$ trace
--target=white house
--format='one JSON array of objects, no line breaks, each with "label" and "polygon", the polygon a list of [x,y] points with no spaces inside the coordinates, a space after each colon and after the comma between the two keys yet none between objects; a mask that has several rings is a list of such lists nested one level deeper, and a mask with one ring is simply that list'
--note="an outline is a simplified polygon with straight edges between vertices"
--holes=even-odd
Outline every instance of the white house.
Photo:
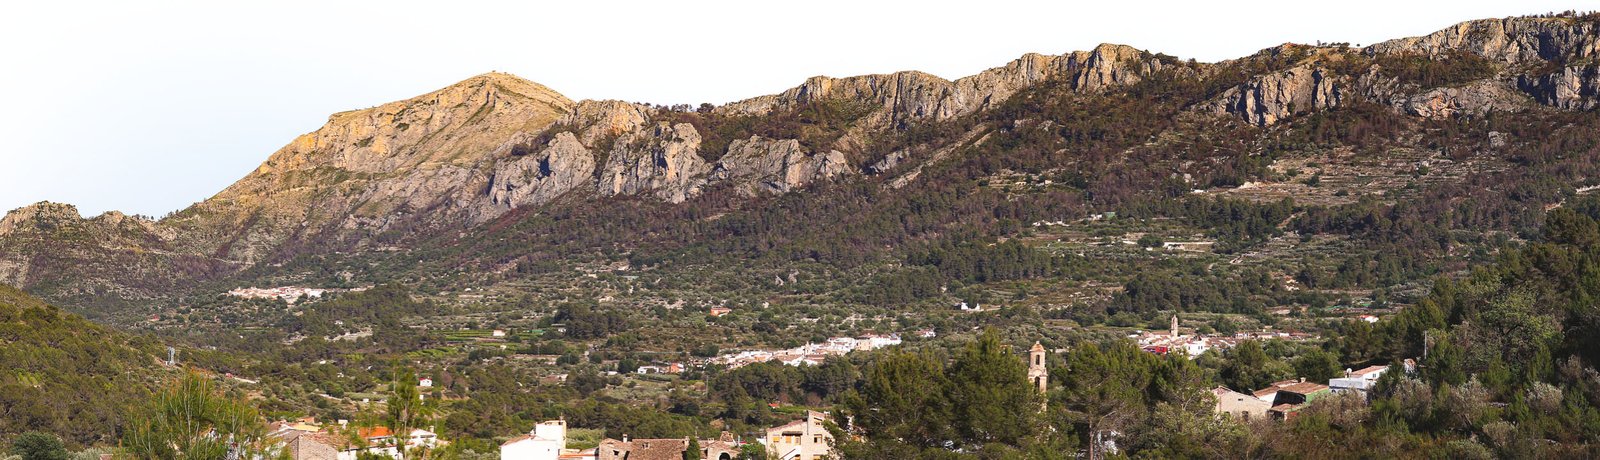
[{"label": "white house", "polygon": [[566,444],[566,422],[562,420],[540,422],[529,434],[510,439],[501,446],[501,460],[558,460]]},{"label": "white house", "polygon": [[1371,390],[1376,384],[1378,379],[1388,370],[1388,366],[1372,366],[1355,371],[1346,370],[1344,377],[1332,379],[1328,382],[1328,386],[1335,392],[1356,391],[1365,393]]},{"label": "white house", "polygon": [[418,386],[423,387],[433,387],[433,380],[430,378],[424,377],[419,380]]}]

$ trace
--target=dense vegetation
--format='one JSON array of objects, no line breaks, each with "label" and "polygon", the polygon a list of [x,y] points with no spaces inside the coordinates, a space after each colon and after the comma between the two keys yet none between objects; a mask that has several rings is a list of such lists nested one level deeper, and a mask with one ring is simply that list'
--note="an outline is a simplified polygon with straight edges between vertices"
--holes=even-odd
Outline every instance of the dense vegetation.
[{"label": "dense vegetation", "polygon": [[112,331],[37,300],[11,287],[0,285],[0,438],[7,438],[33,429],[60,435],[73,447],[114,442],[119,431],[131,415],[133,404],[141,399],[168,373],[157,364],[157,356],[165,356],[164,350],[153,340]]}]

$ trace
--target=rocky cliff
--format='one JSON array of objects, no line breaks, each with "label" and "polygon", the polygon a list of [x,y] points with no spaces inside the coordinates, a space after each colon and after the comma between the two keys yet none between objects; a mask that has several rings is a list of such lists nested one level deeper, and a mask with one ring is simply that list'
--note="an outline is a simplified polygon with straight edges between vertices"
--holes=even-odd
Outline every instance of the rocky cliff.
[{"label": "rocky cliff", "polygon": [[[1337,46],[1313,47],[1298,67],[1253,77],[1198,108],[1204,112],[1233,115],[1258,126],[1269,126],[1295,114],[1336,107],[1352,98],[1384,105],[1412,115],[1428,117],[1453,116],[1525,109],[1530,98],[1537,103],[1562,109],[1588,109],[1597,105],[1596,94],[1600,81],[1593,59],[1600,53],[1600,33],[1595,22],[1577,18],[1559,17],[1543,18],[1521,17],[1464,22],[1425,36],[1386,41],[1357,50]],[[1466,58],[1486,60],[1491,68],[1488,75],[1437,87],[1402,80],[1400,75],[1435,79]],[[1425,59],[1436,65],[1413,68],[1385,68],[1380,62],[1401,63],[1407,59]],[[1342,74],[1324,66],[1331,61],[1342,64]],[[1285,45],[1270,51],[1277,53],[1306,45]]]},{"label": "rocky cliff", "polygon": [[1080,51],[1054,56],[1028,54],[1005,65],[951,81],[929,74],[911,71],[882,75],[869,75],[844,78],[812,77],[803,84],[778,94],[744,100],[718,108],[725,113],[763,115],[830,98],[865,101],[882,107],[877,115],[880,122],[901,122],[912,119],[944,120],[984,110],[1004,101],[1017,91],[1047,79],[1061,79],[1071,82],[1074,88],[1088,93],[1114,86],[1131,84],[1169,65],[1152,54],[1123,45],[1103,44],[1090,51]]},{"label": "rocky cliff", "polygon": [[1293,115],[1336,107],[1340,104],[1345,85],[1334,75],[1325,69],[1308,66],[1302,66],[1283,71],[1254,77],[1240,86],[1227,90],[1218,99],[1205,109],[1213,112],[1234,114],[1255,125],[1265,126],[1274,124]]},{"label": "rocky cliff", "polygon": [[1576,18],[1555,17],[1551,18],[1516,17],[1512,18],[1475,20],[1461,23],[1424,36],[1390,40],[1369,46],[1364,50],[1369,54],[1391,54],[1414,53],[1437,57],[1452,51],[1464,51],[1506,64],[1542,63],[1546,61],[1584,59],[1600,53],[1600,40],[1595,23]]},{"label": "rocky cliff", "polygon": [[748,139],[735,140],[730,146],[728,152],[717,164],[711,175],[712,181],[731,181],[746,195],[753,196],[765,193],[785,193],[818,180],[829,179],[854,172],[842,152],[835,150],[824,153],[805,151],[797,140],[773,140],[754,136]]}]

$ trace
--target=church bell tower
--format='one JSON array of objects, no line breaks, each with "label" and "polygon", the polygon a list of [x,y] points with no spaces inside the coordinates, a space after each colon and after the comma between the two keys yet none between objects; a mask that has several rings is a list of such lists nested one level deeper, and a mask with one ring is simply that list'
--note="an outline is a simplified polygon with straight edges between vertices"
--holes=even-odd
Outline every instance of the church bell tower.
[{"label": "church bell tower", "polygon": [[1038,341],[1029,349],[1028,375],[1029,381],[1034,385],[1042,397],[1047,390],[1048,376],[1048,372],[1044,363],[1046,350]]}]

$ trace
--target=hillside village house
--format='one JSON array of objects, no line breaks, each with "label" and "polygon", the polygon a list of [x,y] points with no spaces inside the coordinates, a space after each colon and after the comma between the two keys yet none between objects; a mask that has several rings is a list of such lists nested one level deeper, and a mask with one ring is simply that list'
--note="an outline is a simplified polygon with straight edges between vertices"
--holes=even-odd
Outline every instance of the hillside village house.
[{"label": "hillside village house", "polygon": [[564,420],[540,422],[529,434],[510,439],[500,446],[500,460],[559,460],[566,446],[566,438],[567,426]]},{"label": "hillside village house", "polygon": [[[299,424],[278,423],[270,424],[268,438],[278,444],[280,450],[293,460],[354,460],[362,453],[384,455],[395,458],[403,458],[394,433],[387,427],[358,428],[355,433],[362,442],[354,443],[350,437],[328,428],[323,428],[302,420]],[[438,439],[436,434],[428,430],[412,429],[407,436],[403,436],[405,449],[423,448],[435,448],[446,444]]]},{"label": "hillside village house", "polygon": [[1352,371],[1347,368],[1343,378],[1330,379],[1328,385],[1333,392],[1338,393],[1353,391],[1359,392],[1365,395],[1375,386],[1378,379],[1388,370],[1388,366],[1370,366],[1359,370]]},{"label": "hillside village house", "polygon": [[1219,414],[1225,414],[1232,417],[1244,420],[1259,419],[1265,417],[1272,405],[1270,402],[1259,399],[1252,395],[1237,392],[1222,386],[1218,386],[1212,390],[1216,399],[1215,412]]},{"label": "hillside village house", "polygon": [[1277,387],[1277,391],[1273,393],[1272,405],[1267,414],[1274,419],[1285,420],[1293,419],[1298,411],[1308,406],[1317,399],[1332,394],[1328,386],[1311,382],[1306,382],[1303,378],[1293,383]]},{"label": "hillside village house", "polygon": [[816,460],[828,457],[832,447],[833,438],[824,426],[826,414],[815,411],[807,411],[806,417],[784,425],[768,429],[761,442],[766,445],[770,458],[782,460]]},{"label": "hillside village house", "polygon": [[[625,436],[622,440],[604,439],[596,449],[596,460],[682,460],[689,444],[688,438],[646,439],[630,439]],[[701,458],[708,460],[732,460],[738,456],[738,444],[731,433],[724,432],[716,439],[704,439],[698,440],[701,447]]]}]

